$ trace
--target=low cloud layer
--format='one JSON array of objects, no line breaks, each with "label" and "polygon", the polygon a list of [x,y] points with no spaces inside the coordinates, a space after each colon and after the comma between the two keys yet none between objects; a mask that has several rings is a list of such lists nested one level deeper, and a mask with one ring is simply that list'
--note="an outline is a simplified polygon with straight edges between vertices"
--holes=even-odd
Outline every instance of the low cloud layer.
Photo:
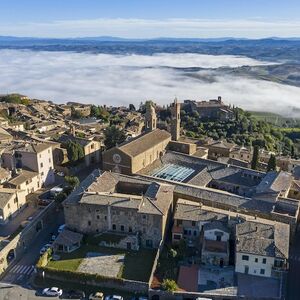
[{"label": "low cloud layer", "polygon": [[[198,72],[198,78],[188,77],[186,72],[179,68],[198,67],[204,68],[233,67],[245,65],[255,65],[268,64],[244,57],[203,55],[197,54],[158,54],[153,56],[135,55],[117,55],[59,52],[41,52],[10,50],[0,50],[0,93],[19,92],[35,98],[50,100],[57,102],[77,101],[87,103],[114,105],[127,105],[131,103],[137,104],[150,98],[161,104],[168,104],[176,95],[180,100],[187,99],[207,100],[221,95],[225,102],[237,105],[246,109],[255,110],[263,110],[288,114],[293,106],[300,109],[300,89],[295,87],[243,77],[216,75],[212,70],[203,70]],[[213,77],[213,80],[204,80]]]}]

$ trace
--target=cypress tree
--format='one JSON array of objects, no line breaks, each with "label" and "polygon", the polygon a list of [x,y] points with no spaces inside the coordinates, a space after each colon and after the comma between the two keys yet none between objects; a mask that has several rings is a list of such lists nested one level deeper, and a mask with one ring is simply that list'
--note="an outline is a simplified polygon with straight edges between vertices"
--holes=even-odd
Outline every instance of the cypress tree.
[{"label": "cypress tree", "polygon": [[271,171],[275,171],[276,169],[276,159],[275,155],[272,154],[270,157],[269,161],[268,162],[267,170],[268,172]]},{"label": "cypress tree", "polygon": [[257,145],[255,145],[254,148],[252,160],[251,164],[251,168],[254,170],[257,170],[259,162],[259,146]]}]

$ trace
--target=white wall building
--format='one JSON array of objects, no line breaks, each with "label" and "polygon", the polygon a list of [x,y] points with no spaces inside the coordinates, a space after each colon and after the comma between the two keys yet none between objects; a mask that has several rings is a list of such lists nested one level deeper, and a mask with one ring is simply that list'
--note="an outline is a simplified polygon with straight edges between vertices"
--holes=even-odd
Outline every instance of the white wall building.
[{"label": "white wall building", "polygon": [[289,251],[289,236],[290,232],[288,224],[278,223],[274,222],[274,224],[264,224],[256,222],[251,222],[247,221],[236,225],[236,246],[235,269],[236,272],[258,276],[271,277],[277,272],[283,271],[287,269],[287,263]]}]

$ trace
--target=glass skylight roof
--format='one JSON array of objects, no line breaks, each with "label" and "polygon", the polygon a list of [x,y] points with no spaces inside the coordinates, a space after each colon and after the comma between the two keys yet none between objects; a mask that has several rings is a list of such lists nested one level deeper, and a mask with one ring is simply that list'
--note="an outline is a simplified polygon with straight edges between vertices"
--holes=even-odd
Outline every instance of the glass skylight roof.
[{"label": "glass skylight roof", "polygon": [[166,164],[160,168],[155,170],[151,175],[155,177],[174,181],[182,182],[195,172],[195,170],[191,168],[186,167],[174,164]]}]

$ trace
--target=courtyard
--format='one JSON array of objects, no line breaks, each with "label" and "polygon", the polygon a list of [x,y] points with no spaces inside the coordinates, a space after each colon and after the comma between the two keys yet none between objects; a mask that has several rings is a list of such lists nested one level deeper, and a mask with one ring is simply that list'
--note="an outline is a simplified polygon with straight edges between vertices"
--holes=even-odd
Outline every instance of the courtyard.
[{"label": "courtyard", "polygon": [[78,272],[92,274],[98,274],[106,277],[117,278],[147,282],[149,280],[154,260],[156,253],[156,249],[141,249],[138,251],[130,251],[122,249],[111,248],[94,245],[87,245],[85,244],[75,251],[71,253],[66,253],[60,254],[59,260],[50,260],[45,268],[47,268],[56,270]]}]

